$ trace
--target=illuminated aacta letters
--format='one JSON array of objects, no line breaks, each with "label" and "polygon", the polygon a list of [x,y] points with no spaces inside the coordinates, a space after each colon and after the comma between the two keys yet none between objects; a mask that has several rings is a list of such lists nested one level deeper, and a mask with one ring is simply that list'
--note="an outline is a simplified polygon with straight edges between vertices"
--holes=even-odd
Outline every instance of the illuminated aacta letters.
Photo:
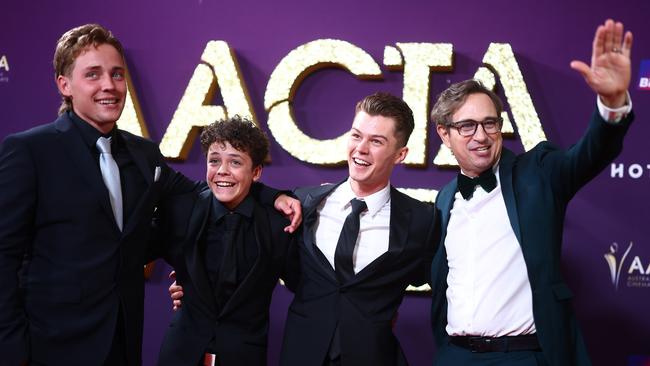
[{"label": "illuminated aacta letters", "polygon": [[[315,139],[302,132],[292,113],[292,103],[295,93],[306,76],[320,69],[331,67],[343,68],[360,79],[380,79],[382,74],[379,66],[366,51],[346,41],[329,39],[320,39],[299,46],[282,59],[270,76],[264,98],[264,105],[268,113],[268,126],[275,140],[289,153],[300,160],[314,164],[336,164],[345,161],[344,148],[347,134],[328,140]],[[225,41],[209,41],[183,95],[160,144],[162,154],[171,159],[184,159],[196,137],[199,128],[224,117],[239,114],[257,121],[234,54]],[[403,98],[414,111],[415,129],[409,141],[409,155],[405,163],[409,165],[426,166],[430,71],[448,71],[453,69],[453,45],[444,43],[397,43],[385,47],[383,63],[391,70],[403,70],[404,76]],[[484,66],[478,68],[474,77],[493,89],[498,77],[524,148],[528,150],[546,138],[536,111],[511,47],[507,44],[491,43],[483,59]],[[125,110],[119,122],[120,127],[139,135],[148,135],[129,79],[129,91]],[[438,166],[458,165],[452,153],[443,145],[436,153],[433,163]],[[425,200],[433,200],[436,190],[404,189],[410,195]],[[515,131],[508,115],[504,110],[504,134],[511,134]],[[221,91],[224,106],[209,105],[218,87]]]},{"label": "illuminated aacta letters", "polygon": [[268,126],[276,141],[289,153],[300,160],[315,164],[337,164],[346,160],[345,148],[347,139],[347,133],[333,139],[323,140],[314,139],[304,134],[299,128],[291,112],[291,104],[297,88],[305,77],[316,70],[328,67],[342,67],[361,79],[381,78],[380,68],[370,55],[360,48],[345,41],[329,39],[323,39],[307,43],[293,50],[282,59],[271,75],[267,87],[264,99],[265,108],[268,112]]},{"label": "illuminated aacta letters", "polygon": [[124,130],[136,135],[148,138],[149,136],[145,121],[143,117],[133,84],[127,71],[126,75],[127,87],[127,92],[124,109],[117,123],[120,129]]},{"label": "illuminated aacta letters", "polygon": [[[345,161],[346,134],[327,140],[314,139],[301,131],[292,113],[291,105],[296,92],[304,78],[317,70],[330,67],[342,68],[361,79],[382,79],[380,66],[362,49],[346,41],[329,39],[320,39],[299,46],[282,59],[270,76],[264,98],[264,106],[268,113],[268,127],[276,141],[289,153],[300,160],[314,164],[330,165]],[[234,54],[225,41],[209,41],[182,97],[160,144],[161,153],[169,159],[185,159],[200,128],[220,119],[237,114],[257,121]],[[453,69],[453,45],[444,43],[398,43],[385,47],[383,64],[390,70],[404,71],[403,98],[414,111],[415,128],[409,142],[409,154],[404,164],[414,166],[426,166],[426,159],[430,82],[430,71],[449,71]],[[546,138],[510,44],[491,43],[483,59],[484,67],[480,67],[473,77],[493,89],[498,76],[524,148],[528,150]],[[127,77],[128,91],[125,109],[118,123],[120,128],[141,136],[148,135],[131,81]],[[431,189],[397,188],[401,191],[419,200],[433,202],[438,191]],[[458,164],[449,149],[442,144],[433,162],[436,166],[451,166]],[[504,120],[503,133],[512,135],[515,131],[506,111],[502,115]],[[209,105],[219,86],[224,106]],[[428,290],[428,284],[420,288],[409,287],[410,290]]]},{"label": "illuminated aacta letters", "polygon": [[[482,61],[488,67],[480,67],[473,78],[481,81],[487,87],[494,88],[496,81],[492,69],[498,75],[506,97],[507,102],[517,126],[519,135],[526,151],[531,149],[538,143],[547,139],[538,116],[511,47],[509,44],[491,43]],[[440,149],[434,160],[434,165],[440,166],[451,165],[457,165],[455,158],[449,149],[442,144]],[[504,121],[503,134],[512,134],[514,130],[505,110],[502,114]]]},{"label": "illuminated aacta letters", "polygon": [[413,43],[396,43],[397,48],[386,46],[384,52],[384,64],[393,70],[404,70],[404,84],[402,97],[413,111],[415,127],[408,143],[409,151],[404,163],[408,165],[415,165],[424,166],[426,162],[426,156],[428,121],[430,81],[430,71],[448,71],[452,69],[453,46],[449,44]]},{"label": "illuminated aacta letters", "polygon": [[[201,58],[202,63],[197,66],[184,93],[160,144],[160,150],[164,156],[173,159],[185,159],[198,133],[200,127],[205,126],[216,121],[236,114],[248,118],[257,123],[245,85],[242,80],[236,58],[227,43],[222,41],[209,41]],[[225,106],[207,105],[211,102],[218,85],[221,89],[221,94]]]}]

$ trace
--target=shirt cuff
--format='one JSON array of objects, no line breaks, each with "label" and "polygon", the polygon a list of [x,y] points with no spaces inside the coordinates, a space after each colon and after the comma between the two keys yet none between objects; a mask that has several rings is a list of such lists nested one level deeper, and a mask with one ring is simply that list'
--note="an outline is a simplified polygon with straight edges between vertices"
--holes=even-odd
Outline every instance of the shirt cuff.
[{"label": "shirt cuff", "polygon": [[599,112],[602,118],[606,121],[612,123],[617,123],[621,121],[625,116],[631,112],[632,108],[632,103],[630,95],[628,90],[626,93],[626,102],[624,106],[617,108],[613,109],[608,107],[602,102],[600,97],[597,95],[597,104]]}]

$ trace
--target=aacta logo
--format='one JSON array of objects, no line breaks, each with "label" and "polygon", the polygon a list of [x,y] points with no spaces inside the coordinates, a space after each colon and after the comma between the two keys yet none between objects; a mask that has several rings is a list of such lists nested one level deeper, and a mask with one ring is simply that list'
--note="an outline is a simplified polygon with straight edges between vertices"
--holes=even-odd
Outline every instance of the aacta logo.
[{"label": "aacta logo", "polygon": [[631,241],[628,247],[624,254],[619,259],[618,253],[619,249],[618,245],[615,241],[609,248],[610,252],[603,255],[609,267],[610,271],[611,279],[614,286],[618,289],[619,282],[620,278],[620,273],[623,265],[627,256],[633,245]]},{"label": "aacta logo", "polygon": [[2,55],[0,58],[0,70],[3,70],[7,72],[9,71],[9,64],[6,55]]},{"label": "aacta logo", "polygon": [[9,65],[8,60],[6,55],[1,55],[0,58],[0,82],[5,82],[9,81],[8,73],[9,71]]},{"label": "aacta logo", "polygon": [[[604,258],[609,266],[612,284],[618,289],[621,278],[621,273],[626,264],[626,260],[633,246],[631,241],[623,253],[620,247],[618,245],[615,241],[610,247],[608,253],[604,254]],[[624,273],[625,281],[624,280],[625,287],[650,288],[650,264],[649,262],[647,268],[643,266],[643,262],[639,256],[634,256],[629,266]]]}]

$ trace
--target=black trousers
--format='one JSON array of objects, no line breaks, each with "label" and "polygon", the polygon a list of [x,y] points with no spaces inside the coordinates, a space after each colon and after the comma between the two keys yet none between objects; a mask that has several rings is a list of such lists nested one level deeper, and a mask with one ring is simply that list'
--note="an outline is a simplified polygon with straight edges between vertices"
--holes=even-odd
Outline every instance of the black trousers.
[{"label": "black trousers", "polygon": [[467,366],[485,366],[489,365],[510,366],[548,366],[541,351],[525,351],[503,352],[496,352],[474,353],[467,349],[456,346],[452,344],[449,344],[439,348],[433,366],[456,366],[460,365]]},{"label": "black trousers", "polygon": [[135,365],[128,365],[126,355],[125,337],[124,320],[121,308],[118,315],[116,327],[110,351],[104,363],[104,366],[137,366]]}]

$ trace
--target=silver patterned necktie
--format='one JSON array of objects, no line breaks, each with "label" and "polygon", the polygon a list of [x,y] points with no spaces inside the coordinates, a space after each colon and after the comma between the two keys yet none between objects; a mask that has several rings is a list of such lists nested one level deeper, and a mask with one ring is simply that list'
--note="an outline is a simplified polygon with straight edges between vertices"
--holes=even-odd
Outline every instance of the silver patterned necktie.
[{"label": "silver patterned necktie", "polygon": [[111,138],[100,137],[97,141],[96,145],[100,153],[100,168],[103,180],[107,189],[108,189],[110,201],[114,216],[118,227],[122,232],[123,220],[122,197],[120,175],[119,169],[111,153]]}]

